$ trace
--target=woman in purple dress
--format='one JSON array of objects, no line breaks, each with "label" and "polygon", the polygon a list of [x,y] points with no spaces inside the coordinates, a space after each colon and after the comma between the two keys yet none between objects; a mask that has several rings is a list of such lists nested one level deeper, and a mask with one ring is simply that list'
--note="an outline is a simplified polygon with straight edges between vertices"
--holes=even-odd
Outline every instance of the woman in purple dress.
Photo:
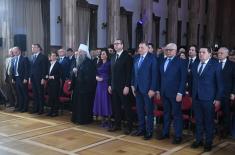
[{"label": "woman in purple dress", "polygon": [[99,116],[102,117],[102,126],[104,127],[109,126],[110,122],[110,118],[112,113],[111,108],[111,100],[110,96],[108,92],[108,83],[110,72],[110,66],[109,55],[108,50],[102,50],[101,53],[100,58],[101,58],[97,66],[97,73],[96,78],[97,82],[96,93],[94,102],[93,113],[95,116]]}]

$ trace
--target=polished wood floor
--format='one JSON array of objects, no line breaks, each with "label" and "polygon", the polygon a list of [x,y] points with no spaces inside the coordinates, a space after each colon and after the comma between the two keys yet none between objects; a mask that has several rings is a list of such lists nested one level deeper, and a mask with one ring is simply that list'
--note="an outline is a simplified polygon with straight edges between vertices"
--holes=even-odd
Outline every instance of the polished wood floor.
[{"label": "polished wood floor", "polygon": [[120,132],[118,133],[110,133],[96,123],[84,126],[77,125],[70,123],[70,114],[68,113],[58,117],[53,118],[45,116],[33,115],[34,114],[12,112],[12,109],[2,109],[0,112],[0,155],[78,155],[76,154],[85,155],[156,155],[161,154],[168,155],[166,154],[188,155],[208,154],[225,155],[234,155],[235,149],[235,141],[231,140],[215,140],[215,145],[211,153],[204,153],[202,148],[198,149],[191,149],[190,145],[192,141],[192,136],[188,135],[184,135],[184,142],[180,145],[175,145],[171,144],[171,139],[159,141],[154,138],[149,141],[145,141],[138,137],[127,136]]}]

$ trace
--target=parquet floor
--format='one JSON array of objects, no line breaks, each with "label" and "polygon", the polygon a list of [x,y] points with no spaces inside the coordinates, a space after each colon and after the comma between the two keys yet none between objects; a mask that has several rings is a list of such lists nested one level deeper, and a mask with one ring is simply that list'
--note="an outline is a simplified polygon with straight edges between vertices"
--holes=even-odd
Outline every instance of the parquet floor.
[{"label": "parquet floor", "polygon": [[[65,114],[61,116],[53,118],[45,116],[41,116],[25,113],[18,113],[8,109],[0,111],[0,155],[78,155],[76,154],[85,155],[156,155],[160,154],[193,155],[204,154],[202,148],[198,149],[191,149],[190,145],[192,141],[192,136],[184,136],[184,142],[180,145],[175,145],[171,144],[171,139],[159,141],[154,138],[149,141],[144,141],[139,137],[125,136],[122,132],[114,133],[110,133],[96,123],[84,126],[77,125],[70,123],[70,114]],[[228,155],[234,155],[235,149],[235,141],[227,140],[220,141],[216,138],[215,142],[215,146],[211,152],[205,154]]]}]

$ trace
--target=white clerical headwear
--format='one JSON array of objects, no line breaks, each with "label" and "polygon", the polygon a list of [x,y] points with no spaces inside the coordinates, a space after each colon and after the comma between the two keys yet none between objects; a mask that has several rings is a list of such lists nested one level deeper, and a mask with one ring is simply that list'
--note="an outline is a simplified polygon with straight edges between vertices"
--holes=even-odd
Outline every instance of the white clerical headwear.
[{"label": "white clerical headwear", "polygon": [[84,51],[89,59],[91,59],[91,57],[89,51],[88,46],[84,44],[80,44],[79,48],[77,49],[80,50]]}]

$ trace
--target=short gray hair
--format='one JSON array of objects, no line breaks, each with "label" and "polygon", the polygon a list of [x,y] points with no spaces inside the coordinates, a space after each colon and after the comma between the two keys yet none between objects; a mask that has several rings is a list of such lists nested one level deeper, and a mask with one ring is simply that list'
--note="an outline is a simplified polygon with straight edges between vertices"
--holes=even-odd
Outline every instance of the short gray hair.
[{"label": "short gray hair", "polygon": [[222,50],[228,53],[229,53],[229,49],[226,47],[220,47],[219,50]]}]

